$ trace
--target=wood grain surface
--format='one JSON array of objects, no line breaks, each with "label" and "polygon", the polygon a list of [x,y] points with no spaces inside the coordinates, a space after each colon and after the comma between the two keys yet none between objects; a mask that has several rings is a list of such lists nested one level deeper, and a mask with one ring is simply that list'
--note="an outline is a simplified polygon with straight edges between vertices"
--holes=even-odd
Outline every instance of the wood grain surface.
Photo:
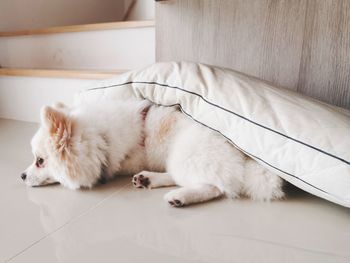
[{"label": "wood grain surface", "polygon": [[79,25],[63,26],[44,28],[40,29],[26,30],[14,31],[4,32],[0,32],[0,37],[8,37],[19,36],[32,35],[55,34],[61,33],[80,32],[89,31],[106,30],[119,29],[134,28],[147,27],[151,27],[155,24],[153,20],[147,20],[143,21],[131,21],[111,22],[105,23],[87,24]]},{"label": "wood grain surface", "polygon": [[350,108],[350,10],[350,0],[329,0],[325,1],[309,0],[308,4],[305,28],[303,51],[302,55],[298,87],[298,91],[318,99],[340,106]]},{"label": "wood grain surface", "polygon": [[104,71],[98,70],[95,71],[91,70],[59,70],[37,69],[23,69],[15,68],[17,69],[9,68],[0,68],[0,76],[20,76],[33,77],[56,78],[66,78],[89,79],[101,79],[110,78],[123,73],[127,70]]},{"label": "wood grain surface", "polygon": [[181,60],[198,62],[235,69],[271,82],[277,85],[292,89],[321,100],[340,106],[350,108],[350,89],[349,84],[350,68],[350,0],[344,0],[176,0],[160,2],[156,4],[156,53],[157,61]]}]

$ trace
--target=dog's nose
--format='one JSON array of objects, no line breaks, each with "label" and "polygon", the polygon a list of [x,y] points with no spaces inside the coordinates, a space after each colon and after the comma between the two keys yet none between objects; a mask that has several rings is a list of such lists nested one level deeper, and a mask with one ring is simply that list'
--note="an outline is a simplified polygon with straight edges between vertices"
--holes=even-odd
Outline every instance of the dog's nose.
[{"label": "dog's nose", "polygon": [[22,172],[21,177],[23,181],[25,180],[27,175],[25,174],[27,173],[23,173]]}]

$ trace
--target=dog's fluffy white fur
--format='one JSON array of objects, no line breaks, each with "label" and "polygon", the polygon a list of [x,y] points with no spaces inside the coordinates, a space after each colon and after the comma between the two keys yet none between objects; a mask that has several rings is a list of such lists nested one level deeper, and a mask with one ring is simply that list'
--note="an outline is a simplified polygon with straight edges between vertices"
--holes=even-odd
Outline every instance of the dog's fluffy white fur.
[{"label": "dog's fluffy white fur", "polygon": [[85,187],[90,188],[101,180],[109,179],[119,173],[134,174],[132,182],[136,188],[153,188],[176,185],[182,187],[171,191],[165,195],[165,200],[174,206],[181,206],[213,199],[224,195],[234,198],[242,195],[250,197],[255,200],[271,200],[283,197],[282,180],[232,146],[224,137],[186,117],[174,107],[165,107],[153,105],[146,101],[133,100],[127,101],[105,101],[92,104],[86,104],[70,109],[62,104],[43,107],[41,111],[41,127],[31,141],[35,162],[29,166],[22,177],[28,186],[37,186],[57,182],[71,189]]}]

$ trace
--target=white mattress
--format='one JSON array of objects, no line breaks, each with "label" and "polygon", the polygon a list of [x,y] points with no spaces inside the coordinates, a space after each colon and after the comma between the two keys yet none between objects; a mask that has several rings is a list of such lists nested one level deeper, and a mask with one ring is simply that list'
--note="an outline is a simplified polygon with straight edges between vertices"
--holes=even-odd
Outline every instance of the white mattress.
[{"label": "white mattress", "polygon": [[236,147],[289,182],[310,193],[344,206],[350,207],[350,112],[346,110],[320,102],[285,89],[275,87],[268,83],[231,70],[211,67],[200,64],[182,62],[180,63],[171,62],[169,63],[158,63],[144,69],[129,72],[114,78],[98,82],[87,91],[80,93],[78,100],[96,101],[103,97],[113,99],[126,99],[131,97],[144,98],[154,103],[166,106],[178,105],[187,116],[224,136]]}]

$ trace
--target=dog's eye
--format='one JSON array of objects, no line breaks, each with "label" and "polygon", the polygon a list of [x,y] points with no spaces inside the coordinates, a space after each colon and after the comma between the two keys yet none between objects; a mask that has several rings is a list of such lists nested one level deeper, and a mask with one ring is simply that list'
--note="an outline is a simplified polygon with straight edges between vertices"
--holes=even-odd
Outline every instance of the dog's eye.
[{"label": "dog's eye", "polygon": [[40,157],[37,157],[36,162],[36,166],[38,167],[42,167],[44,163],[44,159]]}]

